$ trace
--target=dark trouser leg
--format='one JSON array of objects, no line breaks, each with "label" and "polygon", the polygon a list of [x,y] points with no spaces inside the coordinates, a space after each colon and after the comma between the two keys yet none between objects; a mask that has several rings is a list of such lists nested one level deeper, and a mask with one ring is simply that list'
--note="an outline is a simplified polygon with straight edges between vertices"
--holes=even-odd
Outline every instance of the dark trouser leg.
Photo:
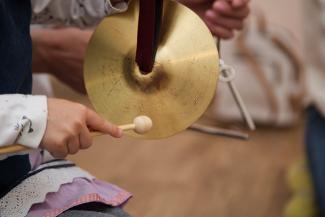
[{"label": "dark trouser leg", "polygon": [[321,116],[321,114],[313,107],[308,108],[308,117],[307,122],[305,144],[306,142],[306,148],[309,165],[312,175],[313,182],[314,184],[316,197],[320,210],[321,216],[325,216],[325,118]]},{"label": "dark trouser leg", "polygon": [[118,207],[112,207],[104,204],[98,203],[87,203],[89,204],[85,204],[72,208],[72,209],[65,212],[58,216],[59,217],[131,217],[131,216],[120,208]]}]

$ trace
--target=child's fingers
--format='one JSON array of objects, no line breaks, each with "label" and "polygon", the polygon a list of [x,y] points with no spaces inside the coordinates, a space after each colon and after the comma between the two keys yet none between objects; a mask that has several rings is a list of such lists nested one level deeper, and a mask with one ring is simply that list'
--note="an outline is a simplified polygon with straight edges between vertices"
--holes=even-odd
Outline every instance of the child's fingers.
[{"label": "child's fingers", "polygon": [[89,130],[86,126],[83,126],[80,133],[79,137],[80,143],[80,147],[81,149],[85,149],[89,148],[92,144],[92,140]]},{"label": "child's fingers", "polygon": [[67,145],[68,153],[72,155],[75,154],[79,151],[80,142],[79,141],[79,137],[74,136],[70,138]]},{"label": "child's fingers", "polygon": [[237,19],[223,16],[221,16],[217,13],[212,10],[210,10],[206,12],[206,19],[209,19],[210,22],[216,25],[219,25],[228,29],[234,29],[241,30],[243,27],[243,22],[241,19]]},{"label": "child's fingers", "polygon": [[54,157],[60,159],[62,159],[66,157],[68,153],[68,141],[66,142],[61,144],[61,142],[57,147],[56,145],[56,149],[52,150],[48,150],[51,154]]},{"label": "child's fingers", "polygon": [[102,118],[96,113],[93,111],[89,109],[88,110],[86,120],[87,126],[89,126],[92,130],[97,131],[108,134],[114,137],[116,137],[118,138],[122,136],[122,130],[115,125],[112,124],[108,122]]},{"label": "child's fingers", "polygon": [[206,19],[206,23],[213,35],[215,35],[217,37],[224,39],[229,39],[233,37],[234,35],[233,31],[224,27],[217,25],[213,24],[211,21],[207,20]]}]

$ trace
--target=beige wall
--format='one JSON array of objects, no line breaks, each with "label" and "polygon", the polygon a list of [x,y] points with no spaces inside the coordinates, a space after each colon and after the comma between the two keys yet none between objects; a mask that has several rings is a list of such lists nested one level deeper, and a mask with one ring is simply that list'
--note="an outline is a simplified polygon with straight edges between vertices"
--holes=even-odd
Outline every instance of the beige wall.
[{"label": "beige wall", "polygon": [[302,24],[301,20],[302,20],[301,14],[302,8],[302,0],[252,0],[252,6],[260,8],[264,11],[268,18],[272,23],[278,24],[284,26],[293,32],[300,42],[302,42]]}]

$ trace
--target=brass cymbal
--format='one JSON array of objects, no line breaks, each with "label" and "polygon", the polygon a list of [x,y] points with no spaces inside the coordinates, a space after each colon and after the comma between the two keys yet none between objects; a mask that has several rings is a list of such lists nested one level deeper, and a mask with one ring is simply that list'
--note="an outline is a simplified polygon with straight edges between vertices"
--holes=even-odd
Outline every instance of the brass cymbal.
[{"label": "brass cymbal", "polygon": [[133,120],[135,116],[144,115],[149,116],[153,122],[153,129],[145,135],[138,135],[130,131],[129,135],[142,138],[154,139],[167,137],[175,134],[187,128],[201,116],[207,108],[214,95],[219,74],[218,55],[215,42],[210,32],[203,22],[195,13],[178,3],[171,1],[164,1],[164,9],[159,46],[157,52],[154,67],[151,73],[144,75],[140,72],[135,60],[137,37],[137,28],[139,9],[138,1],[132,0],[127,12],[105,18],[96,29],[88,45],[84,66],[84,73],[86,88],[92,103],[96,111],[108,120],[118,125],[128,123]]}]

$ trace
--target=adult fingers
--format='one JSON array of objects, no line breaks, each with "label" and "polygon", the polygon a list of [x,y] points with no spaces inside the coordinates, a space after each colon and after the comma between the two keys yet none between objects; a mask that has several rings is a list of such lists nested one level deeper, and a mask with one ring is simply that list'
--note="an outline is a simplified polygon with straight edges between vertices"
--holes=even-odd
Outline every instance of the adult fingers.
[{"label": "adult fingers", "polygon": [[213,4],[212,9],[216,12],[222,14],[222,15],[234,18],[242,19],[248,16],[250,9],[249,11],[249,7],[245,6],[238,8],[234,8],[228,3],[224,1],[218,1]]},{"label": "adult fingers", "polygon": [[210,10],[206,12],[206,19],[207,19],[212,23],[216,25],[219,25],[228,29],[234,29],[241,30],[243,27],[243,21],[240,19],[231,18],[223,16],[221,16],[217,13],[212,10]]},{"label": "adult fingers", "polygon": [[224,27],[217,25],[213,24],[211,21],[207,20],[206,19],[206,23],[213,35],[214,35],[220,38],[225,39],[229,39],[233,37],[234,35],[233,31]]},{"label": "adult fingers", "polygon": [[231,13],[232,9],[231,6],[231,2],[226,1],[222,1],[218,0],[220,1],[215,1],[212,6],[212,9],[217,11],[220,12],[227,13]]},{"label": "adult fingers", "polygon": [[232,0],[231,4],[233,8],[241,8],[246,6],[249,1],[250,0]]}]

